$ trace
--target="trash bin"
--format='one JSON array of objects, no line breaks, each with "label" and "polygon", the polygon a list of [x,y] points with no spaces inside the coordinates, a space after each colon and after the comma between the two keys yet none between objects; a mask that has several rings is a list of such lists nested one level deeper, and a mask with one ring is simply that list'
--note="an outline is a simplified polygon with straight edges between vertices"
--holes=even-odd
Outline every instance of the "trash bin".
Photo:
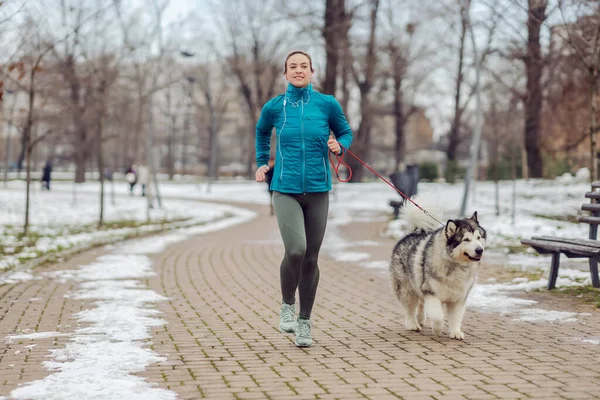
[{"label": "trash bin", "polygon": [[[405,195],[411,198],[417,194],[418,182],[420,178],[419,164],[410,164],[412,165],[407,165],[405,171],[397,171],[391,174],[390,177],[392,184]],[[390,201],[390,205],[394,211],[394,219],[397,219],[399,215],[399,211],[406,201],[404,196],[401,195],[401,201]]]},{"label": "trash bin", "polygon": [[418,182],[420,178],[419,164],[411,164],[406,166],[406,169],[403,171],[397,171],[391,174],[390,178],[395,187],[409,197],[412,197],[417,194],[418,186]]}]

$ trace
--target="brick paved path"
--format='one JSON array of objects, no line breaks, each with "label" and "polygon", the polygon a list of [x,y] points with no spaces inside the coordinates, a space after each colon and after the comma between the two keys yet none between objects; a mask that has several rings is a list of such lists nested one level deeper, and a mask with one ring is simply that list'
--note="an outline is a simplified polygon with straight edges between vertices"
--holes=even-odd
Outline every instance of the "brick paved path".
[{"label": "brick paved path", "polygon": [[[293,343],[293,336],[280,333],[277,328],[280,299],[278,270],[282,252],[275,219],[261,206],[260,217],[246,224],[201,236],[171,246],[155,259],[156,277],[148,281],[148,287],[170,299],[157,305],[168,325],[153,329],[153,350],[169,359],[165,363],[153,365],[140,375],[164,388],[177,392],[181,399],[363,399],[507,399],[520,398],[561,399],[600,398],[600,375],[599,346],[581,339],[600,336],[600,314],[593,308],[570,301],[559,301],[542,293],[532,295],[542,302],[535,307],[590,313],[571,323],[531,323],[514,320],[514,316],[467,311],[464,327],[466,339],[462,342],[404,330],[397,300],[392,295],[386,275],[380,270],[334,261],[323,254],[320,263],[321,281],[313,314],[313,348],[299,350]],[[87,306],[86,302],[62,298],[70,288],[67,284],[39,280],[0,287],[0,338],[24,328],[70,333],[69,315]],[[68,337],[34,341],[39,345],[26,352],[15,353],[15,345],[0,343],[0,396],[7,396],[16,385],[50,374],[40,365],[50,349],[63,346]],[[388,256],[394,243],[378,236],[383,223],[355,223],[341,228],[341,233],[351,241],[372,240],[380,242],[379,246],[362,245],[353,250],[370,251],[377,260]],[[97,256],[99,251],[82,255],[54,269],[71,268]]]}]

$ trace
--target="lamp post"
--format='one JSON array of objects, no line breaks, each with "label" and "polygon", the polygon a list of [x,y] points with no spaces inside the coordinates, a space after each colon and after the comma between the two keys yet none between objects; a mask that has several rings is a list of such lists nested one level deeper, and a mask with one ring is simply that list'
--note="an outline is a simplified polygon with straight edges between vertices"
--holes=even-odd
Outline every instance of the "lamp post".
[{"label": "lamp post", "polygon": [[185,172],[185,169],[187,153],[186,154],[187,146],[187,141],[189,140],[191,133],[191,120],[193,108],[194,86],[196,79],[192,76],[187,76],[186,78],[188,89],[188,100],[187,109],[185,113],[184,126],[182,133],[181,147],[181,170],[182,176]]}]

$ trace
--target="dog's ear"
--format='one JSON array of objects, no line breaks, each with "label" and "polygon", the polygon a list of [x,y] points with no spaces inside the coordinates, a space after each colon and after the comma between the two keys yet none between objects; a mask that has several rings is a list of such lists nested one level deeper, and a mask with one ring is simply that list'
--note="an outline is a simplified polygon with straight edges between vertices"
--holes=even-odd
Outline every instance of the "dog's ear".
[{"label": "dog's ear", "polygon": [[453,220],[448,220],[445,229],[445,233],[447,238],[449,238],[453,236],[457,231],[458,227],[455,221]]},{"label": "dog's ear", "polygon": [[476,210],[470,218],[470,220],[471,220],[478,224],[479,223],[477,215],[477,211]]}]

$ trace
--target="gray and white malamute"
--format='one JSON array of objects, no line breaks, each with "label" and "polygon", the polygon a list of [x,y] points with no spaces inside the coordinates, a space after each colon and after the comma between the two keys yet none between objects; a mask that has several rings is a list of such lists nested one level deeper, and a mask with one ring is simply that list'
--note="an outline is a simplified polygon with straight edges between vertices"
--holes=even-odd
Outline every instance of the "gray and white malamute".
[{"label": "gray and white malamute", "polygon": [[467,297],[476,280],[476,271],[483,254],[486,240],[486,232],[479,224],[476,211],[470,218],[447,220],[445,227],[441,227],[435,220],[407,201],[402,211],[402,217],[415,229],[397,243],[392,254],[390,269],[393,288],[406,313],[405,328],[416,331],[420,331],[425,320],[429,320],[434,333],[440,335],[443,331],[445,315],[448,320],[450,338],[462,340],[465,336],[461,329]]}]

